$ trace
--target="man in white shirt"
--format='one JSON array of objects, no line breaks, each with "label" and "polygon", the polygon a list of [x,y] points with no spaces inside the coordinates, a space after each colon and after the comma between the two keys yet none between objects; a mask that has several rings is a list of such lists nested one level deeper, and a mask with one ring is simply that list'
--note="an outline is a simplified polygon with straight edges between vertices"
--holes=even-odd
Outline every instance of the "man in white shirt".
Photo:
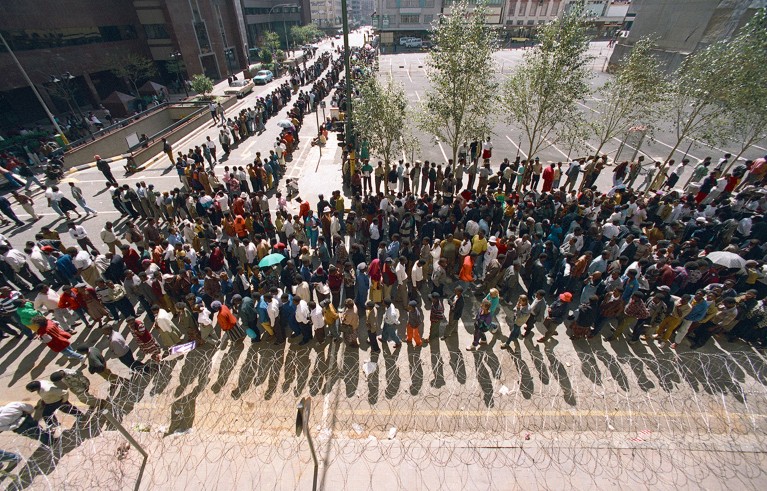
[{"label": "man in white shirt", "polygon": [[77,225],[73,222],[68,222],[68,230],[69,234],[78,244],[83,251],[88,251],[89,247],[95,254],[100,254],[99,250],[95,246],[89,238],[87,233],[81,225]]},{"label": "man in white shirt", "polygon": [[324,342],[325,338],[325,322],[322,307],[318,305],[314,302],[310,302],[308,305],[310,309],[310,314],[311,322],[315,338],[316,338],[318,343]]},{"label": "man in white shirt", "polygon": [[391,341],[395,343],[395,349],[401,348],[402,342],[397,333],[397,327],[399,324],[399,312],[391,300],[387,298],[384,302],[385,309],[383,319],[383,324],[381,340],[384,343]]},{"label": "man in white shirt", "polygon": [[50,431],[44,431],[33,417],[35,409],[33,405],[22,402],[12,402],[0,407],[0,432],[5,431],[10,431],[41,442],[46,445],[50,445],[53,436]]},{"label": "man in white shirt", "polygon": [[25,287],[28,289],[32,289],[39,279],[31,270],[27,262],[27,255],[16,249],[11,248],[6,245],[0,245],[0,259],[9,265],[15,276],[9,279],[18,285],[16,286]]},{"label": "man in white shirt", "polygon": [[40,312],[48,312],[52,313],[57,322],[63,327],[79,325],[81,322],[76,320],[67,308],[62,309],[58,307],[60,299],[60,295],[52,288],[45,284],[40,284],[37,294],[33,301],[34,309]]},{"label": "man in white shirt", "polygon": [[397,285],[395,295],[397,299],[403,306],[408,304],[408,290],[407,279],[408,279],[406,267],[407,260],[405,257],[401,257],[395,260],[397,262],[394,270],[397,280]]},{"label": "man in white shirt", "polygon": [[302,299],[300,295],[293,295],[293,302],[296,308],[295,314],[297,322],[301,330],[302,340],[299,344],[304,345],[311,341],[312,337],[311,312],[306,301]]},{"label": "man in white shirt", "polygon": [[116,248],[122,245],[122,244],[113,231],[113,223],[109,221],[105,223],[105,224],[100,233],[101,240],[108,246],[109,251],[114,255],[116,251]]},{"label": "man in white shirt", "polygon": [[424,278],[423,267],[425,264],[424,260],[419,260],[415,262],[411,270],[411,277],[412,286],[414,291],[418,291],[420,285]]}]

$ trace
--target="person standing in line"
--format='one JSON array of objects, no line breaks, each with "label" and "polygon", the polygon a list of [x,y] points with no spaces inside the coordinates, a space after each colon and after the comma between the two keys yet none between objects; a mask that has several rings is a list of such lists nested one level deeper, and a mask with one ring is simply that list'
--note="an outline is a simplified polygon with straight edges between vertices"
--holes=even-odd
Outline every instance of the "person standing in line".
[{"label": "person standing in line", "polygon": [[108,340],[110,353],[116,357],[120,362],[132,371],[141,371],[147,366],[143,363],[135,359],[129,346],[126,340],[120,333],[109,326],[105,326],[102,330],[103,333]]},{"label": "person standing in line", "polygon": [[111,171],[111,168],[108,161],[106,159],[102,159],[99,155],[94,155],[94,159],[96,162],[96,166],[102,173],[109,183],[117,184],[117,180],[114,177]]},{"label": "person standing in line", "polygon": [[343,335],[345,341],[350,348],[359,348],[358,338],[359,316],[357,308],[353,299],[346,299],[345,304],[345,308],[340,317],[341,328]]},{"label": "person standing in line", "polygon": [[76,186],[74,182],[69,182],[71,192],[72,196],[75,200],[85,211],[87,216],[91,214],[98,215],[97,211],[89,207],[84,199],[82,191],[80,187]]},{"label": "person standing in line", "polygon": [[431,299],[430,320],[430,328],[429,335],[425,337],[424,342],[429,342],[433,339],[440,337],[440,328],[442,323],[445,319],[444,305],[440,293],[434,292],[430,294]]},{"label": "person standing in line", "polygon": [[463,295],[463,287],[457,286],[454,290],[454,294],[448,301],[448,305],[450,308],[447,324],[443,335],[440,339],[444,341],[449,337],[450,337],[457,332],[458,323],[462,316],[465,303]]},{"label": "person standing in line", "polygon": [[35,333],[50,349],[56,353],[62,353],[66,358],[82,361],[86,357],[73,350],[70,346],[70,340],[71,334],[60,329],[54,321],[49,320],[42,316],[39,316],[32,319],[32,322],[36,328]]},{"label": "person standing in line", "polygon": [[385,309],[383,317],[383,323],[382,334],[379,339],[384,343],[391,341],[395,343],[395,349],[400,349],[402,342],[398,335],[396,330],[399,323],[399,312],[393,303],[390,299],[385,299],[384,302]]},{"label": "person standing in line", "polygon": [[407,310],[408,317],[406,331],[407,332],[406,343],[410,346],[411,341],[415,343],[415,347],[420,348],[423,342],[422,340],[420,331],[423,327],[423,315],[418,307],[418,303],[414,300],[408,303]]},{"label": "person standing in line", "polygon": [[378,313],[376,303],[369,301],[365,303],[366,315],[365,321],[367,329],[369,343],[372,352],[376,353],[380,353],[381,349],[378,343],[377,332],[377,321]]}]

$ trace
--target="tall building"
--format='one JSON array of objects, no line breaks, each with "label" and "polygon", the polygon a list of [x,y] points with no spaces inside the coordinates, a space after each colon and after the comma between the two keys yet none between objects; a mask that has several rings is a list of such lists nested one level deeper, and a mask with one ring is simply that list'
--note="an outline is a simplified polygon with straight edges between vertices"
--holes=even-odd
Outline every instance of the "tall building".
[{"label": "tall building", "polygon": [[758,9],[767,7],[767,0],[634,0],[627,17],[628,37],[618,39],[609,63],[617,63],[620,58],[630,51],[636,41],[646,36],[653,36],[657,48],[656,55],[664,62],[663,66],[670,72],[676,69],[687,55],[714,42],[732,37],[741,27],[745,25]]},{"label": "tall building", "polygon": [[[505,32],[513,37],[533,37],[537,26],[550,22],[577,3],[577,0],[509,0],[506,16]],[[632,0],[582,0],[586,16],[590,19],[591,34],[595,37],[609,37],[622,27],[624,19],[629,9]]]},{"label": "tall building", "polygon": [[316,24],[319,28],[324,29],[340,28],[342,25],[342,12],[340,0],[309,0],[311,8],[311,21]]},{"label": "tall building", "polygon": [[268,31],[277,32],[284,46],[285,42],[285,31],[288,31],[288,40],[292,48],[293,44],[289,36],[290,28],[295,25],[304,25],[311,22],[311,11],[310,0],[241,0],[248,45],[253,51],[259,47],[263,34]]}]

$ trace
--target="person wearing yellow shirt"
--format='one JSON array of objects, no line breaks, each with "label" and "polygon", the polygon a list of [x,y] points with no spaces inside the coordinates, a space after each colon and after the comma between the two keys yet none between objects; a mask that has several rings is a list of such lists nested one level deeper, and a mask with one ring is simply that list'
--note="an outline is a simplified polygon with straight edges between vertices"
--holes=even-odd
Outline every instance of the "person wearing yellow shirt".
[{"label": "person wearing yellow shirt", "polygon": [[474,271],[475,277],[480,277],[484,266],[484,254],[488,247],[488,241],[485,237],[484,232],[480,230],[477,235],[473,236],[472,242],[471,255],[475,261],[474,266],[475,270]]}]

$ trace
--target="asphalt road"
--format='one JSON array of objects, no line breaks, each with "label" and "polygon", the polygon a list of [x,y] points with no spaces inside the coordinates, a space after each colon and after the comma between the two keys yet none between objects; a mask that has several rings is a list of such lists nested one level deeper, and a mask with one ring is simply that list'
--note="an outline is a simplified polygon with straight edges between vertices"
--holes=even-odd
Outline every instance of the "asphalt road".
[{"label": "asphalt road", "polygon": [[[415,109],[429,89],[426,63],[428,55],[425,51],[382,55],[380,59],[380,76],[393,78],[404,86],[410,106]],[[514,160],[515,156],[527,157],[523,134],[519,127],[500,116],[496,120],[491,137],[494,145],[492,164],[496,165],[504,156]],[[673,158],[679,161],[687,155],[693,163],[710,155],[715,162],[727,152],[737,155],[739,146],[734,142],[718,147],[711,147],[694,140],[686,139],[674,153]],[[652,141],[648,136],[640,148],[640,155],[644,154],[646,163],[652,159],[664,160],[669,154],[676,139],[673,135],[673,126],[669,123],[660,123]],[[584,143],[585,149],[572,149],[561,146],[550,146],[536,154],[541,160],[567,163],[569,157],[584,156],[595,150],[598,143],[593,137]],[[593,42],[590,47],[590,53],[595,57],[591,64],[593,72],[591,85],[595,88],[603,84],[610,75],[603,71],[612,50],[605,42]],[[416,133],[421,146],[420,159],[446,163],[452,150],[443,142],[435,143],[434,138],[417,129]],[[500,80],[522,62],[524,49],[498,51],[494,56]],[[762,141],[743,154],[742,159],[753,159],[767,155],[767,141]],[[600,116],[595,108],[596,100],[592,98],[580,103],[588,118],[596,118]],[[600,152],[614,158],[623,138],[616,138],[605,145]],[[495,101],[488,101],[489,106]]]},{"label": "asphalt road", "polygon": [[[457,338],[419,348],[386,349],[379,355],[334,345],[298,347],[293,341],[286,350],[247,341],[226,351],[198,350],[166,366],[153,379],[122,387],[116,397],[126,414],[122,422],[151,454],[142,485],[144,489],[220,488],[249,490],[257,479],[262,489],[305,488],[312,479],[305,440],[294,437],[295,403],[304,395],[315,397],[311,426],[321,458],[321,481],[327,489],[442,489],[508,489],[534,481],[538,487],[584,489],[593,485],[667,489],[689,487],[758,489],[764,478],[763,454],[767,440],[767,359],[745,345],[712,343],[695,353],[681,347],[677,353],[645,343],[570,342],[561,327],[558,339],[544,347],[528,338],[508,352],[497,347],[508,332],[509,305],[501,305],[499,317],[504,333],[478,352],[466,353],[475,301],[470,297]],[[69,446],[55,463],[28,440],[6,432],[0,435],[0,448],[19,452],[32,461],[25,468],[33,489],[126,489],[134,486],[141,459],[133,449],[120,458],[124,440],[117,432],[85,429],[67,431]],[[23,388],[26,382],[69,364],[40,345],[12,339],[0,343],[0,385],[3,389],[2,403],[12,400],[35,401]],[[332,139],[323,151],[306,143],[317,127],[311,114],[303,126],[300,152],[289,166],[288,175],[299,179],[302,196],[310,200],[339,187],[338,148]],[[98,216],[80,221],[99,247],[98,232],[107,220],[118,220],[97,169],[74,173]],[[141,179],[165,190],[180,184],[174,170],[161,154],[156,163],[135,176],[123,177],[119,161],[112,166],[118,181],[132,184]],[[412,102],[422,97],[426,74],[420,68],[400,69],[395,59],[423,59],[423,54],[383,56],[380,69],[385,73],[390,59],[392,76],[403,77]],[[270,120],[265,133],[241,144],[221,166],[251,162],[256,151],[269,152],[280,117]],[[64,222],[46,209],[36,189],[37,209],[45,218],[22,228],[1,229],[15,247],[21,247],[45,223],[64,232]],[[495,138],[498,155],[514,157],[513,132],[499,123]],[[207,123],[179,145],[199,143],[219,130]],[[107,383],[89,374],[94,394],[107,395]],[[422,158],[441,160],[439,145],[424,146]],[[113,359],[109,367],[121,377],[131,377],[127,369]],[[97,339],[98,333],[80,332],[78,342]],[[68,429],[74,421],[66,415],[60,417]],[[362,43],[362,35],[353,35],[353,43]]]}]

